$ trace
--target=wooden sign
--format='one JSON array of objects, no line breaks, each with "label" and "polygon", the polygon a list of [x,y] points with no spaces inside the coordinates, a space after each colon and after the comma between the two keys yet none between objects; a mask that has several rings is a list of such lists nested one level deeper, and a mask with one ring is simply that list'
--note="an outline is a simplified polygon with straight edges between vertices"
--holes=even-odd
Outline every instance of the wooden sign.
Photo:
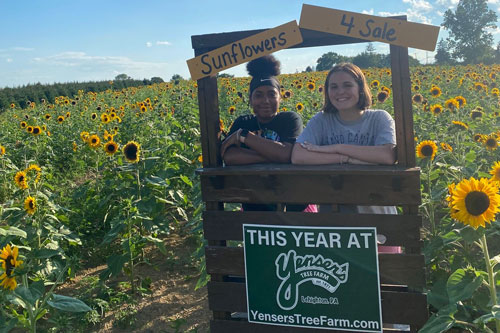
[{"label": "wooden sign", "polygon": [[295,20],[290,22],[227,45],[194,58],[187,60],[192,80],[197,80],[207,76],[211,76],[221,71],[277,51],[301,43],[303,39],[296,21]]},{"label": "wooden sign", "polygon": [[383,42],[400,46],[409,47],[431,51],[435,51],[439,30],[438,26],[427,25],[395,19],[362,14],[303,4],[299,26],[302,28],[368,40]]}]

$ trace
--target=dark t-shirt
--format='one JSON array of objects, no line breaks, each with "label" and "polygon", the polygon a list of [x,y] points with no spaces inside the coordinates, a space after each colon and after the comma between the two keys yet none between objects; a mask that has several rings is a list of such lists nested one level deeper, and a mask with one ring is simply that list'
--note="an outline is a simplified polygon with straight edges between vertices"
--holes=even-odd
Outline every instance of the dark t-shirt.
[{"label": "dark t-shirt", "polygon": [[[228,136],[241,128],[246,129],[260,136],[275,141],[292,143],[293,145],[302,131],[303,125],[301,117],[296,112],[280,112],[268,123],[264,124],[258,123],[257,119],[255,115],[246,115],[238,117],[234,122],[228,134]],[[276,211],[277,207],[275,204],[243,204],[242,206],[244,211]],[[287,211],[303,211],[308,205],[296,205],[286,204]]]},{"label": "dark t-shirt", "polygon": [[259,123],[255,115],[246,115],[238,117],[234,122],[228,134],[228,136],[241,128],[246,129],[265,138],[275,141],[292,143],[293,144],[302,131],[303,127],[302,120],[298,114],[294,112],[280,112],[269,123],[263,124]]}]

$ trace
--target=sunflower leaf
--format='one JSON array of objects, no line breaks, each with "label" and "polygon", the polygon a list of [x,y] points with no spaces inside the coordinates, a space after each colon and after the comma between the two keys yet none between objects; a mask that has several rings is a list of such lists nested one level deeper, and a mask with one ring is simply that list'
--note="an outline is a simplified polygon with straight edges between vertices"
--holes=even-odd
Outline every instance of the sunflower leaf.
[{"label": "sunflower leaf", "polygon": [[27,236],[27,233],[23,230],[20,229],[16,227],[10,226],[3,226],[5,227],[0,227],[0,235],[3,236],[18,236],[24,238],[28,237]]},{"label": "sunflower leaf", "polygon": [[93,310],[82,301],[75,298],[57,294],[53,294],[51,300],[47,301],[47,304],[59,310],[70,312],[85,312]]},{"label": "sunflower leaf", "polygon": [[458,269],[452,273],[447,282],[447,292],[449,297],[450,303],[455,303],[464,300],[468,299],[472,296],[474,292],[482,283],[483,279],[478,273],[471,269],[463,270],[465,269]]},{"label": "sunflower leaf", "polygon": [[476,159],[476,152],[473,150],[471,150],[465,155],[465,159],[469,162],[471,163],[475,161]]}]

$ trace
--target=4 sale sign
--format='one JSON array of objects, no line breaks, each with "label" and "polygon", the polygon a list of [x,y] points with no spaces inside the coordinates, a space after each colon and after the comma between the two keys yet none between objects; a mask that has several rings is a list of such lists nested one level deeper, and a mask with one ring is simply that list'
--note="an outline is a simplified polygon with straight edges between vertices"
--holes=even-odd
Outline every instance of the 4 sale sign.
[{"label": "4 sale sign", "polygon": [[376,228],[372,227],[363,228],[287,226],[243,224],[247,292],[248,318],[249,322],[273,325],[337,329],[360,332],[382,332],[382,322],[376,238]]}]

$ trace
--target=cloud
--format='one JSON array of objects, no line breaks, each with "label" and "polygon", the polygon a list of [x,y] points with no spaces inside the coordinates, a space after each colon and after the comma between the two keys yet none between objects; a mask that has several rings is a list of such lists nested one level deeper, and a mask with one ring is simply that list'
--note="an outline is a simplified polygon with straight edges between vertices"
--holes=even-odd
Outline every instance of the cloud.
[{"label": "cloud", "polygon": [[456,6],[459,2],[459,0],[438,0],[435,2],[439,5],[444,6],[448,8],[456,7]]},{"label": "cloud", "polygon": [[373,15],[374,15],[374,10],[372,7],[371,9],[367,11],[368,10],[364,10],[363,9],[362,14]]},{"label": "cloud", "polygon": [[34,48],[24,47],[12,47],[11,49],[15,51],[34,51]]},{"label": "cloud", "polygon": [[409,22],[414,22],[427,24],[431,24],[432,20],[424,15],[420,12],[416,10],[409,8],[411,9],[408,9],[404,12],[379,12],[378,15],[381,16],[385,17],[390,16],[395,16],[406,15]]},{"label": "cloud", "polygon": [[13,60],[12,58],[8,58],[7,57],[6,62],[10,63],[14,61]]},{"label": "cloud", "polygon": [[429,11],[433,9],[432,5],[428,2],[424,0],[403,0],[403,3],[408,3],[410,4],[412,9],[415,10],[428,12]]},{"label": "cloud", "polygon": [[147,43],[146,41],[146,45],[148,48],[152,47],[152,43],[148,41]]},{"label": "cloud", "polygon": [[163,45],[168,46],[172,45],[170,42],[166,41],[156,41],[156,45]]},{"label": "cloud", "polygon": [[[162,62],[152,62],[136,61],[127,57],[119,56],[101,56],[89,55],[84,52],[67,51],[65,52],[46,57],[41,57],[33,58],[33,62],[46,68],[53,67],[66,67],[68,76],[70,74],[87,79],[90,77],[95,78],[101,78],[105,79],[113,77],[117,73],[125,73],[134,78],[143,78],[147,77],[158,76],[164,73],[169,64]],[[81,74],[86,73],[86,75]]]}]

